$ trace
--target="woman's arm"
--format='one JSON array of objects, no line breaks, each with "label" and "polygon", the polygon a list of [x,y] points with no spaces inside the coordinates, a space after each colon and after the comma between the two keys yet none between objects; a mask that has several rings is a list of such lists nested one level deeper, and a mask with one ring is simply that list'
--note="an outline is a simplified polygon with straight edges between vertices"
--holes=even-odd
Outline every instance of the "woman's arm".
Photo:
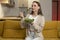
[{"label": "woman's arm", "polygon": [[35,31],[40,32],[43,30],[45,22],[44,16],[41,16],[43,17],[36,19],[38,20],[34,22],[33,25],[35,29]]}]

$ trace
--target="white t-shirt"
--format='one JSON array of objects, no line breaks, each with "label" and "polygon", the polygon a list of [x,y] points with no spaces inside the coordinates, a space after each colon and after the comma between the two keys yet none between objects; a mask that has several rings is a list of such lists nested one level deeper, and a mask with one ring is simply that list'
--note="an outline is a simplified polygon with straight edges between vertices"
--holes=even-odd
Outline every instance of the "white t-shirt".
[{"label": "white t-shirt", "polygon": [[[28,30],[28,34],[31,38],[35,38],[36,37],[36,34],[35,34],[34,29],[36,29],[33,26],[30,26],[30,30]],[[35,22],[35,20],[37,20],[38,15],[36,17],[34,17],[31,15],[28,18],[30,19],[34,19],[34,21],[33,22]],[[31,31],[30,31],[31,30]]]}]

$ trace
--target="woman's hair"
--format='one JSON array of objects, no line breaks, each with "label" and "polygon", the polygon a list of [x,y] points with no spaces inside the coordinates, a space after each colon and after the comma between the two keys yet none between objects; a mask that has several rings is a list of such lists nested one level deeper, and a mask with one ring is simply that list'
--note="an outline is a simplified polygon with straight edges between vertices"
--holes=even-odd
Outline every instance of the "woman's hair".
[{"label": "woman's hair", "polygon": [[[35,3],[41,8],[38,10],[38,15],[43,15],[42,12],[41,7],[39,2],[35,1],[32,2]],[[35,12],[31,11],[31,15],[32,14]]]}]

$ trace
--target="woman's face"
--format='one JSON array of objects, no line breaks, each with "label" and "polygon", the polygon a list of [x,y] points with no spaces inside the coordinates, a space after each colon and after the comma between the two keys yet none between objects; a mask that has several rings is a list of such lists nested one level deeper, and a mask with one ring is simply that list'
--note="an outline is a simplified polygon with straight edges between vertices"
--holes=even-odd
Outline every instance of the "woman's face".
[{"label": "woman's face", "polygon": [[39,8],[40,8],[37,3],[32,3],[32,11],[36,12],[36,10],[37,12]]}]

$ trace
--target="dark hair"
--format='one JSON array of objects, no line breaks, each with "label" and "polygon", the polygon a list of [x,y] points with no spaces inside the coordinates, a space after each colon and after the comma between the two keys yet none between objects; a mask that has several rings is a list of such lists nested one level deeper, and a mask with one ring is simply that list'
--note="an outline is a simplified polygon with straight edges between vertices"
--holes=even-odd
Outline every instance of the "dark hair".
[{"label": "dark hair", "polygon": [[[37,4],[40,8],[38,11],[38,15],[43,15],[42,12],[41,7],[39,2],[35,1],[33,1],[33,3],[37,3]],[[31,11],[31,15],[32,14],[35,12]]]}]

